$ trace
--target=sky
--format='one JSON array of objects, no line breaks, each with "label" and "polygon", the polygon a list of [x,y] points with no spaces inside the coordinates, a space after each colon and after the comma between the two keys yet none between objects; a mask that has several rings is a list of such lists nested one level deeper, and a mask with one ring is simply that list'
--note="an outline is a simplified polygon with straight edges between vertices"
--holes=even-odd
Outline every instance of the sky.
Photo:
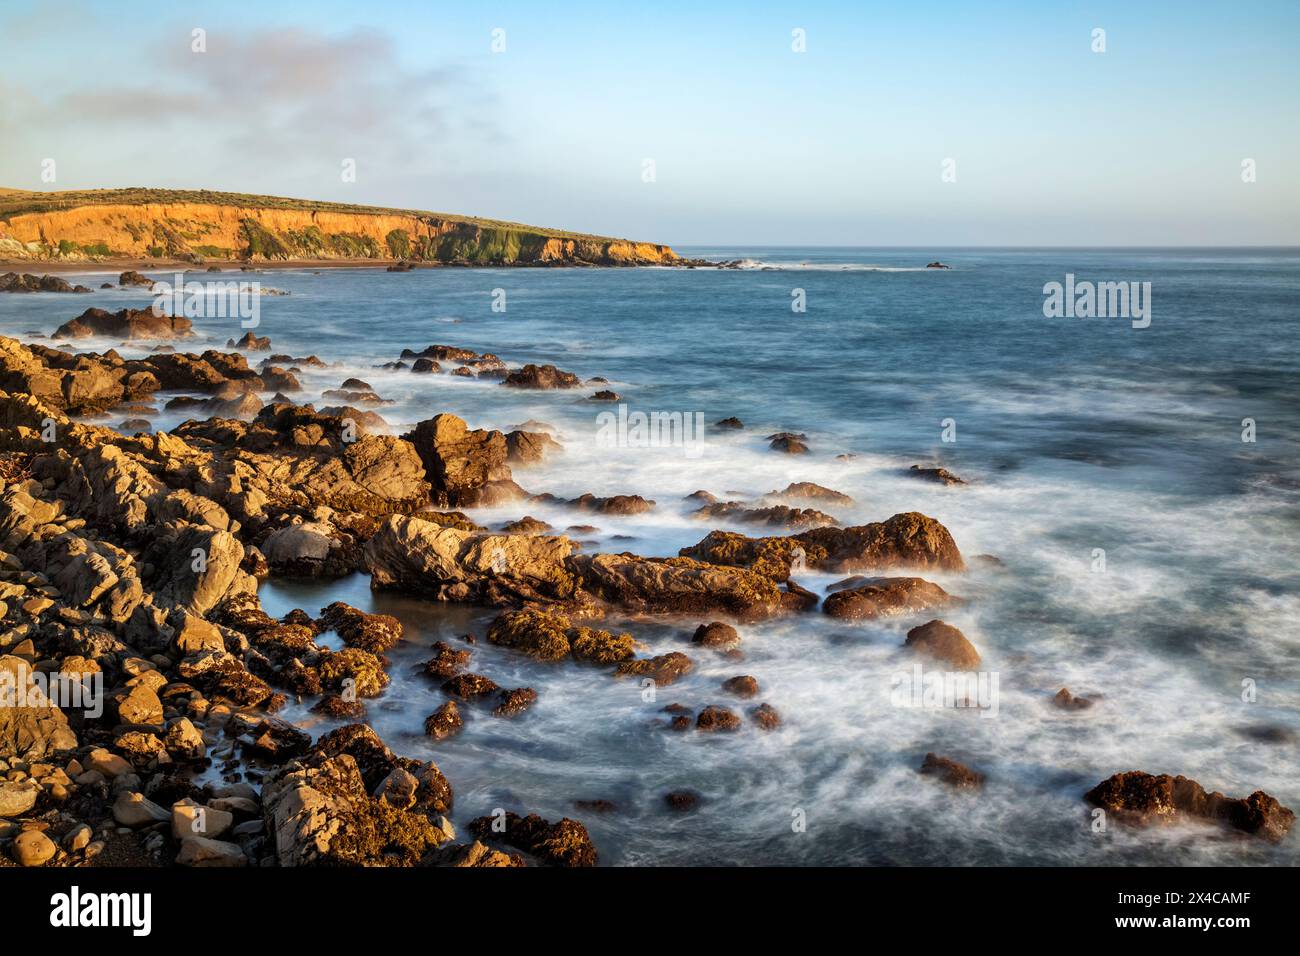
[{"label": "sky", "polygon": [[[0,6],[0,186],[38,190],[140,186],[214,189],[452,212],[683,246],[756,245],[1300,245],[1300,2],[973,2],[842,3],[686,2],[628,3],[264,2],[4,1]],[[41,180],[52,158],[55,182]]]}]

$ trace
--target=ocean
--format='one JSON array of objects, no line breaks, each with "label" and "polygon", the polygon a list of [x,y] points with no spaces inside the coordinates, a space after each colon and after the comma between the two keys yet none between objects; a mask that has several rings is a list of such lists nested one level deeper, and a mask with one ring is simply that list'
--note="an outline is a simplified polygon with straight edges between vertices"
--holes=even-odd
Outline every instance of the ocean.
[{"label": "ocean", "polygon": [[[681,254],[743,263],[740,269],[308,269],[190,276],[191,280],[251,278],[291,294],[263,298],[257,334],[271,337],[273,352],[320,356],[331,368],[303,370],[304,402],[356,375],[396,404],[378,409],[397,431],[442,411],[505,431],[533,418],[555,426],[566,450],[514,477],[532,493],[643,494],[658,506],[631,518],[581,515],[556,505],[526,504],[470,512],[491,528],[529,513],[559,528],[589,523],[586,548],[671,556],[716,528],[779,533],[695,519],[684,497],[703,488],[723,499],[751,499],[805,480],[851,495],[853,506],[822,506],[848,526],[919,510],[947,526],[965,556],[996,555],[965,572],[924,574],[967,602],[940,615],[971,638],[998,687],[997,709],[905,706],[894,691],[912,662],[899,648],[915,617],[846,624],[812,612],[743,626],[740,662],[690,648],[697,619],[626,622],[650,650],[691,653],[697,670],[647,702],[638,685],[577,664],[538,664],[480,640],[493,612],[370,592],[364,575],[331,582],[267,581],[261,591],[269,614],[345,601],[402,617],[409,642],[393,653],[393,686],[370,706],[370,722],[395,751],[437,761],[456,789],[456,824],[500,808],[583,820],[605,864],[1046,865],[1297,864],[1294,839],[1277,846],[1211,825],[1100,829],[1081,795],[1114,772],[1183,774],[1234,797],[1262,788],[1293,809],[1300,804],[1300,249],[1136,249],[1130,250],[687,248]],[[443,696],[418,670],[431,642],[476,632],[473,670],[541,694],[533,710],[510,722],[476,715],[457,738],[431,745],[421,727]],[[436,342],[609,379],[578,391],[519,392],[490,381],[376,368]],[[665,704],[748,706],[719,690],[723,679],[750,673],[784,721],[774,733],[676,734],[661,729]],[[86,295],[0,295],[0,331],[30,341],[91,306],[145,305],[148,291],[110,289]],[[696,442],[650,446],[601,438],[615,405],[586,400],[598,388],[616,390],[630,413],[681,413],[685,422],[740,417],[744,430],[706,429]],[[1046,317],[1044,284],[1149,281],[1148,319]],[[980,792],[953,791],[916,772],[929,750],[963,761],[988,777]],[[236,319],[196,319],[202,350],[244,334]],[[906,474],[911,464],[943,465],[969,483],[945,487]],[[765,436],[784,431],[806,434],[806,456],[770,452]],[[687,815],[665,809],[665,791],[695,789],[701,806]],[[1061,686],[1096,702],[1085,712],[1051,706]],[[796,580],[819,593],[843,575],[804,573]],[[574,800],[613,800],[613,813],[578,812]],[[305,702],[286,713],[327,731]]]}]

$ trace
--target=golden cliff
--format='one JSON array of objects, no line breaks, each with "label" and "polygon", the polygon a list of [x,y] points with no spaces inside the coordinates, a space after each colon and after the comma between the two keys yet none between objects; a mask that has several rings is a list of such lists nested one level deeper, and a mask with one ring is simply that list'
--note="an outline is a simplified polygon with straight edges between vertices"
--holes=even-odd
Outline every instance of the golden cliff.
[{"label": "golden cliff", "polygon": [[300,260],[361,259],[475,265],[589,265],[616,266],[676,264],[682,260],[667,246],[446,214],[216,192],[139,189],[39,193],[0,189],[0,259],[99,261],[118,258],[174,260]]}]

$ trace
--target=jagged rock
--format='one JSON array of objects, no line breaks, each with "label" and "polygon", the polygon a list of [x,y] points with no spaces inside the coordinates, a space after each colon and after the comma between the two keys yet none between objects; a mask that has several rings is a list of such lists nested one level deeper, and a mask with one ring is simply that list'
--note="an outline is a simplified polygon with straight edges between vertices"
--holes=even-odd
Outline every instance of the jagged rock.
[{"label": "jagged rock", "polygon": [[506,436],[499,431],[469,430],[463,419],[449,414],[442,414],[422,422],[407,436],[422,461],[435,498],[447,505],[463,507],[479,504],[485,484],[512,480],[510,469],[506,462],[508,451]]},{"label": "jagged rock", "polygon": [[777,729],[782,722],[778,712],[769,703],[762,703],[748,711],[750,718],[761,730],[769,731]]},{"label": "jagged rock", "polygon": [[463,726],[463,720],[456,701],[447,701],[438,708],[425,720],[424,727],[425,734],[435,740],[442,740],[459,733]]},{"label": "jagged rock", "polygon": [[1238,829],[1276,843],[1285,838],[1295,820],[1295,814],[1264,791],[1255,791],[1245,798],[1229,798],[1216,791],[1208,793],[1200,784],[1183,776],[1155,775],[1139,771],[1114,774],[1086,793],[1085,800],[1128,823],[1139,825],[1175,822],[1186,817],[1220,821]]},{"label": "jagged rock", "polygon": [[469,824],[469,831],[481,840],[499,841],[530,854],[546,865],[568,867],[596,866],[597,854],[586,828],[579,822],[565,817],[553,824],[533,813],[523,818],[513,813],[506,813],[504,819],[504,831],[498,831],[493,824],[500,818],[493,816],[478,817]]},{"label": "jagged rock", "polygon": [[376,655],[396,646],[401,640],[403,631],[401,621],[390,615],[365,613],[342,602],[334,602],[321,611],[320,623],[322,627],[335,630],[349,647],[358,647]]}]

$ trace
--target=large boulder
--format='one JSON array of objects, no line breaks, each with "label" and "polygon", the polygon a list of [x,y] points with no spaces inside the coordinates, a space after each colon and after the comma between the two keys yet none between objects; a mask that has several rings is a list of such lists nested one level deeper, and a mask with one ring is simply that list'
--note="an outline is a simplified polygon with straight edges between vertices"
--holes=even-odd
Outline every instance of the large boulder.
[{"label": "large boulder", "polygon": [[506,436],[498,431],[470,430],[462,418],[450,414],[441,414],[419,423],[411,433],[404,437],[413,444],[425,468],[425,475],[431,486],[433,495],[440,506],[469,507],[480,503],[484,487],[494,482],[511,481],[511,471],[507,463],[509,448]]}]

